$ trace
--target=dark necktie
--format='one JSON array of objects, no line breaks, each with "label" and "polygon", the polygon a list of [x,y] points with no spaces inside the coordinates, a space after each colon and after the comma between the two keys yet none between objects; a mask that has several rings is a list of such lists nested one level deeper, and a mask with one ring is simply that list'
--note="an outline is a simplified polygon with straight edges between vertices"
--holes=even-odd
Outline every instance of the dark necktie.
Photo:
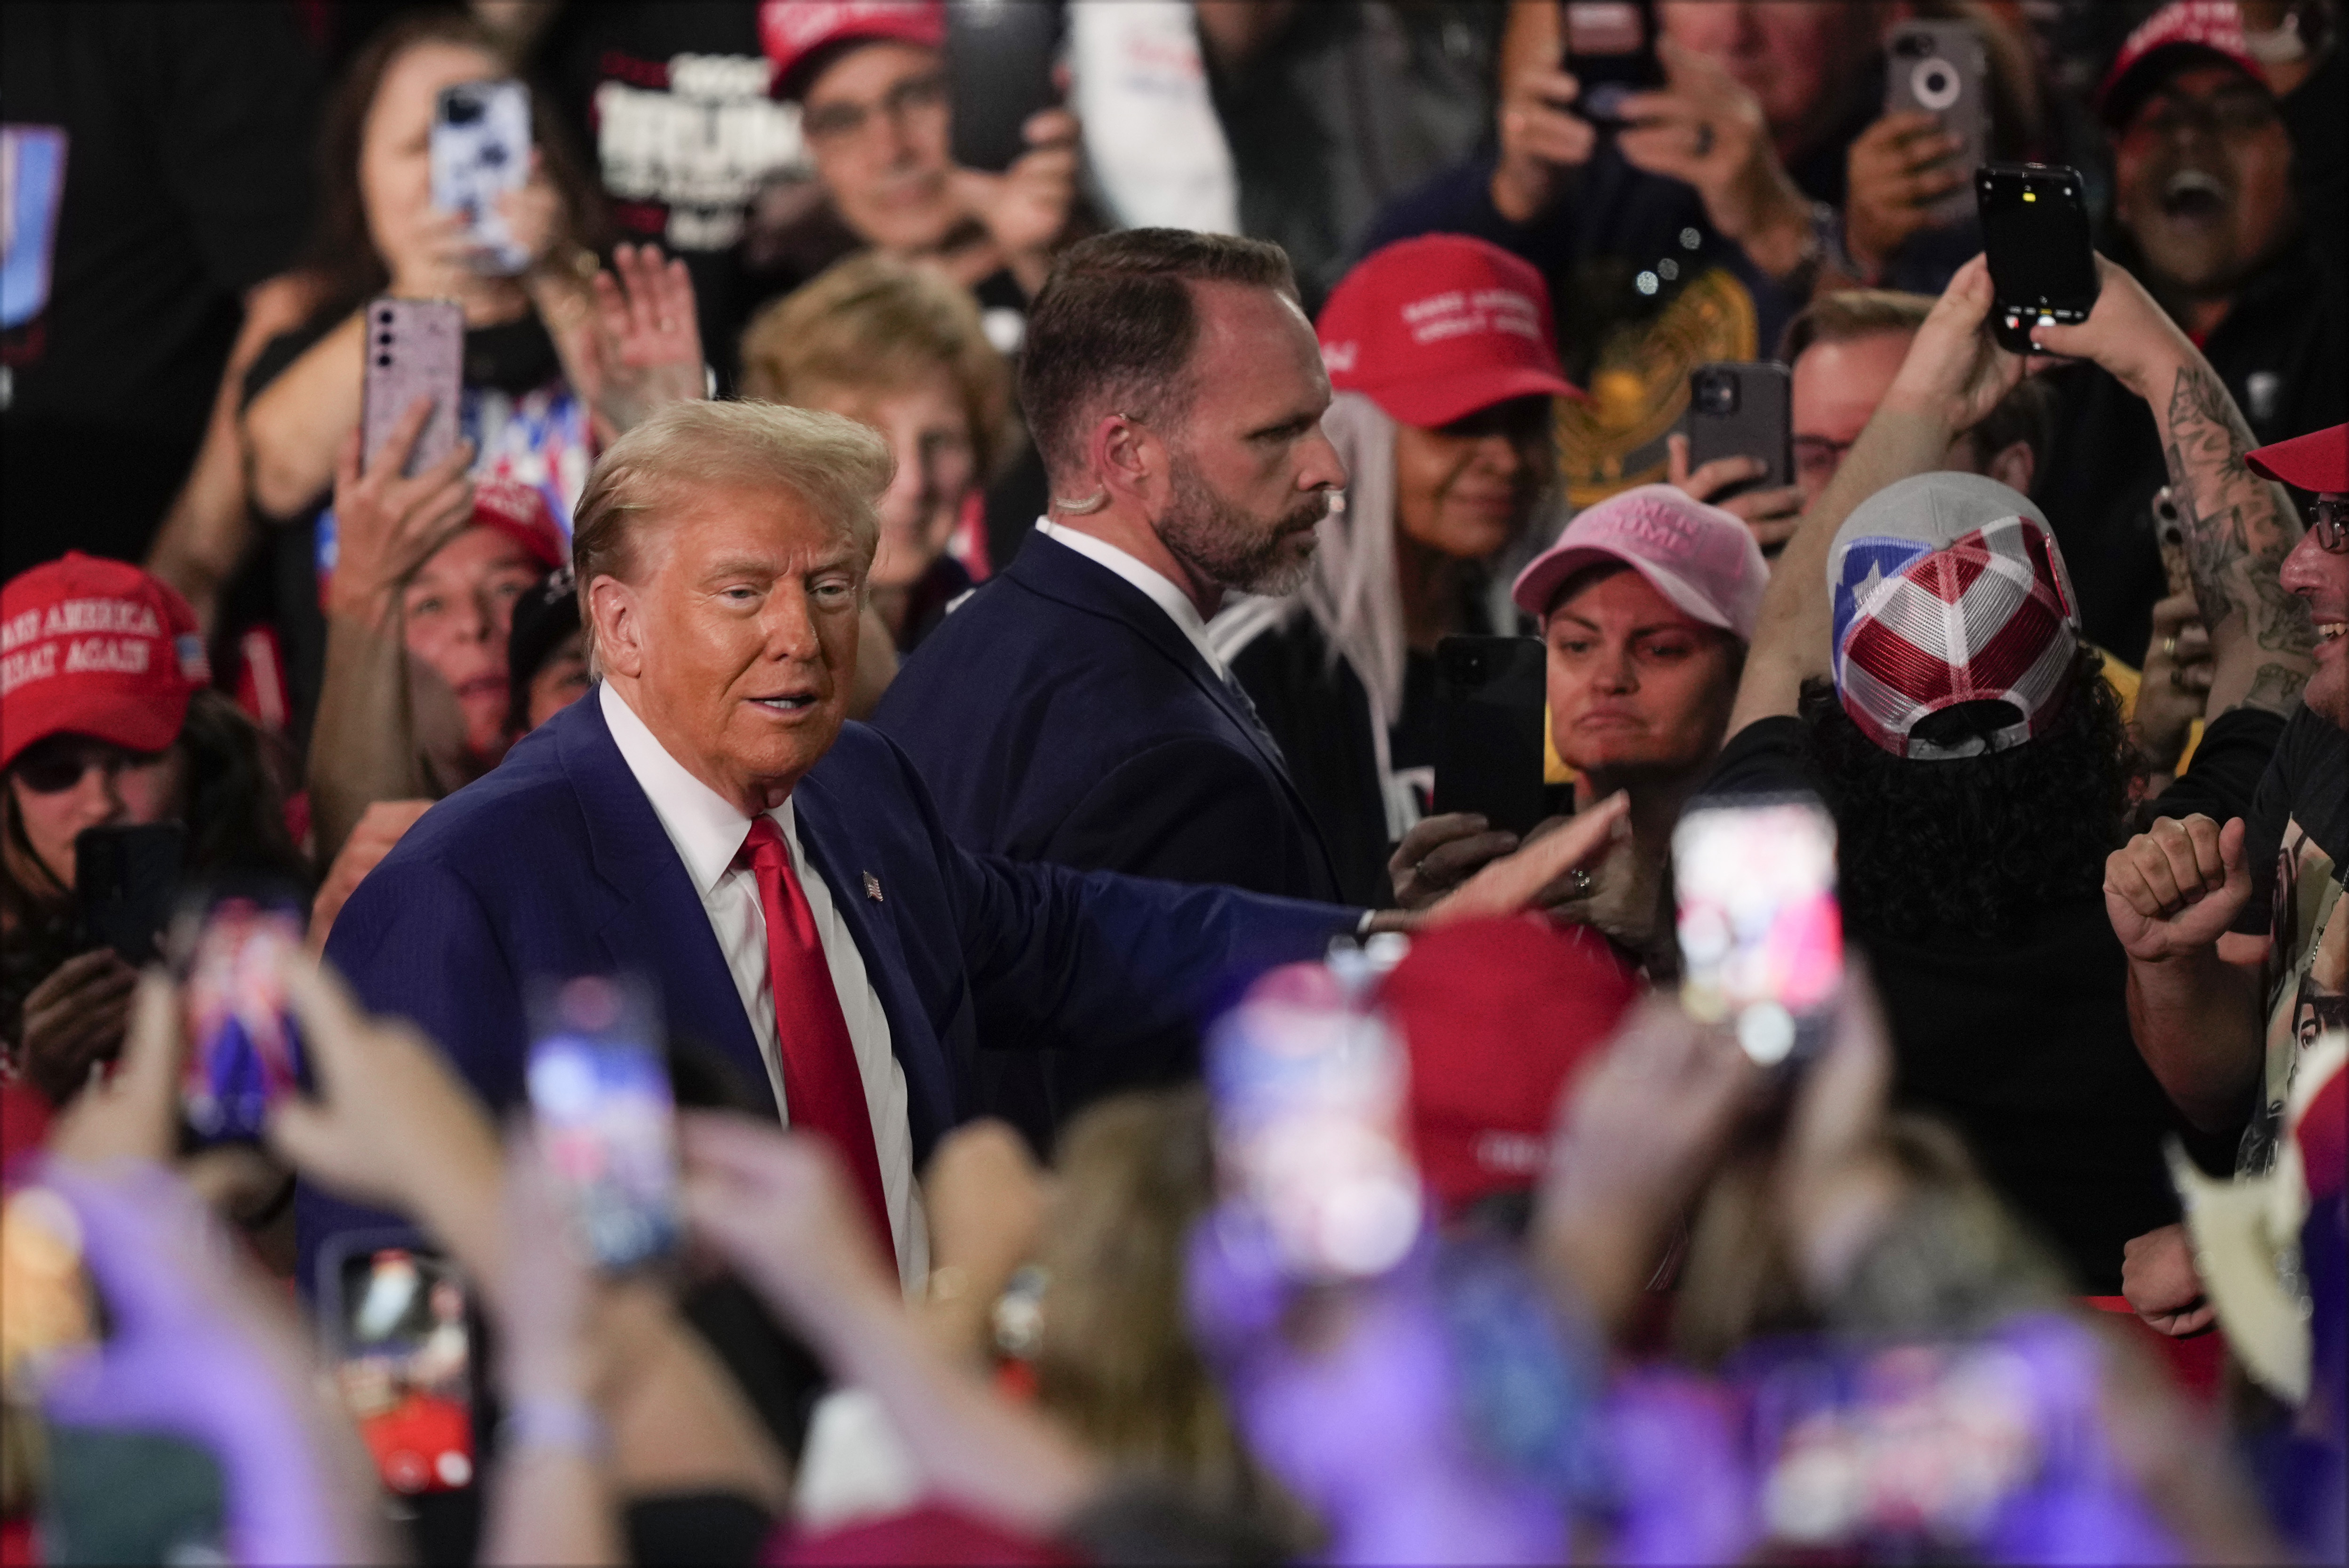
[{"label": "dark necktie", "polygon": [[792,866],[789,848],[775,820],[762,814],[753,820],[740,857],[754,872],[766,924],[778,1047],[789,1120],[793,1127],[825,1137],[833,1144],[872,1215],[878,1238],[894,1257],[893,1234],[868,1109],[851,1037],[808,902]]}]

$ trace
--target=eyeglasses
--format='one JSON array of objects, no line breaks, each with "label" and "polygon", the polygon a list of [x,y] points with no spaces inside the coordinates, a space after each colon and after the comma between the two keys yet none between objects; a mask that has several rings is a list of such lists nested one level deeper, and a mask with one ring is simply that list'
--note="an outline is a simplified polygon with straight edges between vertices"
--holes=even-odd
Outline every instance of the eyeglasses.
[{"label": "eyeglasses", "polygon": [[2327,495],[2317,498],[2312,505],[2310,529],[2321,549],[2330,553],[2349,553],[2349,495]]},{"label": "eyeglasses", "polygon": [[2281,117],[2271,98],[2255,89],[2234,88],[2206,98],[2189,98],[2157,92],[2124,134],[2146,132],[2167,139],[2192,126],[2223,137],[2251,134],[2277,122]]},{"label": "eyeglasses", "polygon": [[899,124],[916,115],[942,111],[947,98],[947,78],[943,70],[912,77],[896,84],[874,103],[833,102],[808,108],[801,121],[802,135],[812,143],[838,144],[860,136],[876,114]]},{"label": "eyeglasses", "polygon": [[92,769],[102,770],[109,780],[127,771],[150,766],[160,760],[162,753],[135,753],[112,745],[78,737],[54,737],[29,747],[9,769],[9,772],[27,791],[44,796],[62,793],[78,787]]}]

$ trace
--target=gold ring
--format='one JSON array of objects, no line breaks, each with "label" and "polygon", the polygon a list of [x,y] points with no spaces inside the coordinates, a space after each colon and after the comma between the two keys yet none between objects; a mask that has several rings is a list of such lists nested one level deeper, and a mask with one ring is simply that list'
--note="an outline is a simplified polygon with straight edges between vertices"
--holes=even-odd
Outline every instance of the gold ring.
[{"label": "gold ring", "polygon": [[2178,638],[2177,634],[2173,633],[2166,636],[2161,645],[2162,657],[2174,660],[2178,650]]}]

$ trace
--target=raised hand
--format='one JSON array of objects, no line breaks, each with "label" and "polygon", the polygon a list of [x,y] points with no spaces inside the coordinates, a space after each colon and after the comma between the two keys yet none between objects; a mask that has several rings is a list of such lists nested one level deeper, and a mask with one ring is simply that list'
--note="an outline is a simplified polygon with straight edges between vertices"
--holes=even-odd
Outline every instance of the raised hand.
[{"label": "raised hand", "polygon": [[952,170],[953,188],[966,209],[986,231],[1023,288],[1031,297],[1041,286],[1051,248],[1066,229],[1075,199],[1081,127],[1075,116],[1063,109],[1048,109],[1032,116],[1021,129],[1029,149],[1001,174],[961,168]]},{"label": "raised hand", "polygon": [[1557,199],[1568,171],[1588,161],[1598,143],[1595,127],[1571,110],[1578,97],[1578,82],[1570,75],[1540,59],[1516,74],[1506,86],[1498,116],[1499,153],[1490,188],[1492,202],[1503,217],[1516,223],[1528,222],[1547,210]]},{"label": "raised hand", "polygon": [[2115,934],[2134,960],[2156,963],[2211,948],[2230,928],[2251,893],[2244,851],[2245,823],[2240,817],[2221,825],[2199,813],[2182,819],[2162,818],[2108,857],[2103,888]]},{"label": "raised hand", "polygon": [[1382,915],[1379,928],[1433,926],[1459,920],[1504,917],[1538,907],[1551,886],[1574,870],[1598,859],[1629,832],[1629,797],[1619,791],[1568,820],[1563,827],[1537,837],[1515,852],[1489,863],[1450,893],[1420,913],[1395,919]]},{"label": "raised hand", "polygon": [[2202,1282],[2196,1268],[2190,1241],[2183,1224],[2172,1224],[2130,1239],[2125,1243],[2122,1278],[2123,1295],[2141,1320],[2160,1333],[2178,1338],[2192,1335],[2209,1326],[2215,1318],[2215,1307],[2206,1301]]},{"label": "raised hand", "polygon": [[386,622],[406,581],[450,538],[470,523],[474,491],[467,472],[474,453],[471,442],[461,441],[439,462],[410,478],[400,477],[412,449],[433,411],[432,398],[420,397],[409,407],[362,474],[361,432],[354,428],[337,452],[334,489],[337,556],[326,593],[328,614],[376,624]]},{"label": "raised hand", "polygon": [[1389,869],[1398,907],[1409,912],[1428,908],[1487,863],[1519,848],[1516,834],[1491,828],[1486,819],[1475,813],[1446,813],[1423,818],[1406,832],[1390,859]]},{"label": "raised hand", "polygon": [[663,407],[704,397],[709,387],[690,272],[680,259],[664,260],[657,246],[616,245],[611,269],[599,272],[586,290],[545,273],[533,275],[542,314],[558,347],[567,378],[589,407],[599,439],[608,444]]},{"label": "raised hand", "polygon": [[1986,257],[1978,255],[1960,268],[1922,324],[1885,399],[1885,405],[1927,410],[1945,419],[1951,433],[1967,430],[1985,418],[2020,380],[2026,368],[2023,358],[1999,348],[1984,327],[1995,297]]},{"label": "raised hand", "polygon": [[1744,521],[1761,547],[1767,550],[1784,543],[1798,528],[1805,500],[1799,486],[1748,490],[1723,500],[1717,493],[1733,484],[1762,478],[1768,467],[1761,459],[1735,455],[1713,459],[1692,470],[1689,469],[1690,442],[1684,434],[1668,436],[1668,482],[1693,499],[1725,510]]},{"label": "raised hand", "polygon": [[1715,61],[1663,38],[1658,47],[1670,83],[1664,89],[1628,96],[1621,108],[1629,125],[1617,138],[1623,157],[1640,170],[1682,181],[1696,191],[1714,228],[1773,277],[1786,277],[1800,266],[1810,239],[1810,206],[1778,160],[1759,98]]},{"label": "raised hand", "polygon": [[22,1067],[26,1077],[52,1106],[63,1106],[84,1089],[97,1063],[110,1059],[122,1048],[137,975],[118,954],[109,948],[78,954],[52,970],[26,996],[23,1012]]},{"label": "raised hand", "polygon": [[1848,150],[1845,230],[1847,249],[1853,259],[1868,271],[1872,282],[1911,235],[1938,222],[1933,205],[1965,183],[1970,174],[1949,160],[1963,147],[1962,139],[1942,129],[1936,115],[1912,109],[1881,117],[1855,140]]}]

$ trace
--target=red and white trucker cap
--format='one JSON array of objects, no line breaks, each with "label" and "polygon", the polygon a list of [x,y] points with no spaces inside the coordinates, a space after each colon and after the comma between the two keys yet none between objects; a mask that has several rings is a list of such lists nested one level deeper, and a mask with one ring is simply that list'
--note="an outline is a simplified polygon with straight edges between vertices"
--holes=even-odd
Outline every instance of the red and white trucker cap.
[{"label": "red and white trucker cap", "polygon": [[1316,328],[1333,389],[1361,393],[1402,424],[1436,428],[1501,402],[1527,396],[1581,397],[1560,366],[1550,300],[1541,275],[1532,265],[1487,242],[1462,235],[1432,234],[1397,242],[1371,253],[1344,276],[1322,309]]},{"label": "red and white trucker cap", "polygon": [[191,607],[176,590],[132,564],[70,552],[60,559],[28,570],[0,589],[0,768],[5,768],[34,743],[60,733],[84,734],[140,754],[161,751],[178,738],[191,696],[211,679],[204,641]]},{"label": "red and white trucker cap", "polygon": [[[1874,744],[1896,756],[1930,761],[2004,749],[2040,734],[2061,707],[2079,637],[2075,596],[2046,518],[2028,498],[1984,476],[1939,470],[1904,480],[1868,498],[1847,519],[1836,535],[1826,572],[1833,609],[1832,673],[1843,707]],[[2017,711],[2017,720],[1991,737],[1943,747],[1914,738],[1914,727],[1933,713],[1970,701],[2002,700]]]},{"label": "red and white trucker cap", "polygon": [[802,68],[812,57],[836,44],[857,42],[896,42],[931,48],[942,48],[947,35],[944,0],[766,0],[759,6],[758,20],[762,48],[773,66],[772,92],[781,98],[796,98],[808,84]]}]

